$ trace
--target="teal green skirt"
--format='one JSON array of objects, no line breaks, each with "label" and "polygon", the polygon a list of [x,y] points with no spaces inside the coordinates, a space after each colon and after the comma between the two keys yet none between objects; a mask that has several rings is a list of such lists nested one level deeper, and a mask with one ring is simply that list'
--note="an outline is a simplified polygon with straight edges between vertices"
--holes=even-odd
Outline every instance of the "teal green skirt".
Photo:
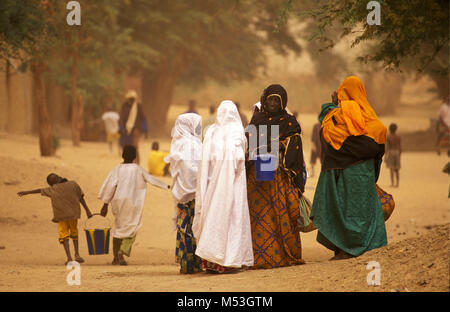
[{"label": "teal green skirt", "polygon": [[336,169],[321,172],[315,193],[311,215],[313,222],[318,229],[317,242],[334,251],[338,248],[354,256],[359,256],[367,251],[387,245],[387,237],[381,203],[376,191],[375,185],[376,181],[375,174],[374,160],[368,160],[345,169]]}]

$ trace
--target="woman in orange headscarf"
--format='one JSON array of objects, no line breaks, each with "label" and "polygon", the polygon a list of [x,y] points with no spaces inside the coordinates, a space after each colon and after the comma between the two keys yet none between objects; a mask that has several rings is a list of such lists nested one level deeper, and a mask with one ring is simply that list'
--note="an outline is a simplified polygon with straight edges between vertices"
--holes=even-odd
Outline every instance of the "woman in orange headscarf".
[{"label": "woman in orange headscarf", "polygon": [[387,240],[383,214],[380,201],[376,191],[375,185],[379,175],[383,155],[387,129],[379,119],[368,101],[364,87],[360,79],[353,75],[345,79],[334,95],[333,103],[323,104],[319,119],[322,124],[321,134],[322,148],[322,169],[316,189],[311,216],[315,225],[318,229],[317,241],[335,252],[334,260],[343,259],[360,255],[369,250],[381,247],[387,244]]}]

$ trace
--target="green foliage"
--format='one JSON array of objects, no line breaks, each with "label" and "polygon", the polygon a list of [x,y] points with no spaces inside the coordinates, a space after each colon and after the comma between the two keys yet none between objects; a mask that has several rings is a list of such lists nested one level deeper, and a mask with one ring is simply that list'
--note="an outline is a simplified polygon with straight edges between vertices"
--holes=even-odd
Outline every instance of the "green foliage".
[{"label": "green foliage", "polygon": [[[394,1],[380,0],[381,12],[381,25],[370,25],[366,22],[367,16],[370,11],[366,8],[368,1],[346,0],[333,0],[319,5],[316,9],[300,12],[304,16],[309,16],[313,18],[316,24],[316,29],[310,38],[321,42],[325,48],[331,48],[342,37],[350,34],[354,36],[351,46],[353,47],[364,42],[374,42],[370,50],[366,50],[365,54],[358,58],[364,62],[380,62],[385,65],[387,69],[395,70],[404,69],[414,69],[420,72],[437,73],[448,76],[449,70],[449,2],[445,0],[426,0]],[[336,25],[341,28],[340,36],[336,36],[332,29]]]},{"label": "green foliage", "polygon": [[[173,1],[155,0],[157,1],[129,0],[121,12],[120,25],[132,27],[133,31],[132,36],[138,42],[149,45],[156,52],[144,69],[152,72],[156,75],[161,68],[182,74],[181,81],[192,86],[201,85],[207,78],[224,83],[234,80],[250,79],[255,76],[257,70],[265,65],[264,47],[270,44],[278,53],[285,53],[290,50],[299,52],[300,48],[286,26],[275,34],[275,23],[277,16],[277,9],[282,1],[251,1],[247,0],[221,1],[213,0]],[[133,67],[137,70],[142,70],[142,64]]]},{"label": "green foliage", "polygon": [[40,42],[38,42],[40,35],[44,32],[45,24],[43,18],[43,12],[38,1],[28,0],[21,1],[11,0],[2,0],[0,3],[0,58],[13,58],[22,59],[24,54],[20,51],[29,52]]},{"label": "green foliage", "polygon": [[54,57],[48,59],[48,64],[51,70],[47,74],[47,79],[65,87],[67,97],[71,96],[70,83],[74,62],[78,61],[77,92],[83,96],[85,107],[85,115],[88,119],[94,119],[100,115],[107,99],[111,99],[114,106],[118,107],[121,96],[123,83],[123,77],[127,72],[131,62],[145,67],[148,59],[154,52],[149,47],[133,40],[131,36],[132,29],[119,25],[117,19],[124,1],[108,1],[104,0],[88,1],[79,0],[81,8],[81,26],[67,26],[65,3],[57,0],[52,1],[55,13],[51,21],[57,31],[55,35],[58,39],[53,47]]},{"label": "green foliage", "polygon": [[[81,26],[68,26],[65,19],[69,12],[66,8],[67,1],[55,0],[40,1],[36,0],[0,0],[0,57],[14,57],[25,56],[22,68],[38,59],[48,66],[45,75],[46,81],[64,86],[68,98],[71,94],[71,78],[77,61],[78,67],[77,92],[83,96],[85,104],[85,113],[93,119],[99,115],[107,99],[122,99],[123,78],[127,74],[143,74],[158,76],[161,71],[168,71],[178,83],[197,88],[209,79],[222,83],[253,78],[266,63],[264,51],[268,45],[278,53],[285,54],[289,51],[300,52],[300,47],[286,24],[275,28],[282,0],[259,1],[255,0],[170,0],[94,0],[79,0],[81,8]],[[116,100],[114,104],[117,108],[120,103]]]}]

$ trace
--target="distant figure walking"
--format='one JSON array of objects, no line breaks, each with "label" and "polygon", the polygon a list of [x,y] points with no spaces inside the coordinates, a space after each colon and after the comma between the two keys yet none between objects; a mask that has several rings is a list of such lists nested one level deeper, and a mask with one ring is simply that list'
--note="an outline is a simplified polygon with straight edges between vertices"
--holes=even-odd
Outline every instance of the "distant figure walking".
[{"label": "distant figure walking", "polygon": [[108,144],[110,152],[114,151],[113,150],[113,145],[117,145],[119,151],[118,141],[120,136],[119,133],[119,125],[120,115],[112,109],[112,105],[108,105],[105,112],[103,113],[102,117],[101,117],[104,122],[106,135],[106,140]]},{"label": "distant figure walking", "polygon": [[442,104],[438,113],[437,134],[437,139],[436,146],[438,155],[440,155],[440,151],[442,146],[443,145],[447,147],[447,152],[450,157],[450,96],[446,102]]},{"label": "distant figure walking", "polygon": [[387,138],[386,147],[386,154],[385,161],[387,166],[390,170],[391,184],[392,187],[399,187],[399,171],[401,167],[400,163],[401,149],[401,140],[400,136],[396,133],[397,129],[397,125],[394,123],[389,126],[389,134]]},{"label": "distant figure walking", "polygon": [[215,123],[216,116],[215,111],[216,113],[216,106],[214,105],[210,105],[209,108],[209,115],[205,118],[203,119],[203,123],[202,127],[203,129],[203,133],[204,135],[209,127],[210,126]]},{"label": "distant figure walking", "polygon": [[247,128],[248,123],[248,119],[247,119],[246,115],[241,112],[241,107],[239,102],[235,102],[235,104],[238,110],[241,120],[242,124],[245,130],[246,126]]},{"label": "distant figure walking", "polygon": [[140,160],[139,155],[139,147],[138,149],[140,135],[143,133],[148,133],[147,124],[141,105],[138,101],[137,93],[133,90],[132,90],[127,93],[125,98],[125,102],[121,108],[119,124],[120,138],[120,144],[122,148],[127,145],[131,145],[135,147],[137,153],[135,162],[139,164]]},{"label": "distant figure walking", "polygon": [[311,153],[310,157],[311,171],[311,177],[315,175],[315,171],[314,167],[318,158],[320,162],[322,162],[321,157],[321,142],[320,138],[321,124],[317,123],[313,126],[311,140],[313,144],[312,145]]},{"label": "distant figure walking", "polygon": [[[445,173],[449,175],[450,178],[450,162],[446,162],[448,163],[444,166],[443,171]],[[450,198],[450,186],[449,189],[448,198]]]},{"label": "distant figure walking", "polygon": [[191,113],[198,114],[198,112],[196,106],[196,101],[194,100],[189,100],[188,105],[188,110],[183,113]]}]

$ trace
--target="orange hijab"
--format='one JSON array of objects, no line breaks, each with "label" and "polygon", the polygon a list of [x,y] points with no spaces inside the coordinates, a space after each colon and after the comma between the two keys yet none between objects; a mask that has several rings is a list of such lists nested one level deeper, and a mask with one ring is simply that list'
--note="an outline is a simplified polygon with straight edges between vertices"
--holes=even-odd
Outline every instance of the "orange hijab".
[{"label": "orange hijab", "polygon": [[[354,136],[365,135],[373,139],[379,144],[385,144],[387,129],[384,125],[378,118],[375,112],[367,100],[365,89],[361,80],[355,76],[351,76],[345,79],[337,91],[338,98],[340,102],[339,107],[330,111],[325,117],[322,123],[323,135],[326,142],[330,143],[334,149],[339,150],[345,140],[349,136]],[[333,116],[337,124],[334,123],[332,118]]]}]

